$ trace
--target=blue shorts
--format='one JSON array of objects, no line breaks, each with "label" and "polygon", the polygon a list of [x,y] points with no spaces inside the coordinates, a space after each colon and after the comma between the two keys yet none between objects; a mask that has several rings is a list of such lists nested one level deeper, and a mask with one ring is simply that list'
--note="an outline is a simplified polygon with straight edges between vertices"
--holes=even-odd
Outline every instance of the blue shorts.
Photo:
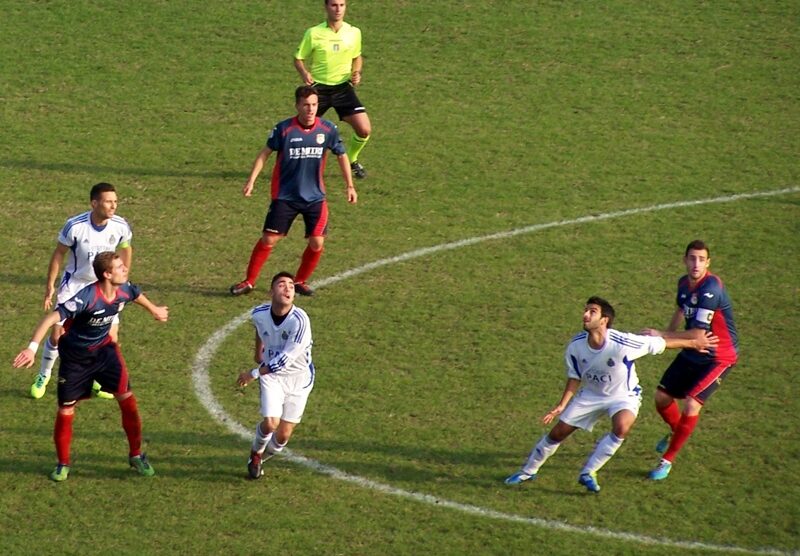
[{"label": "blue shorts", "polygon": [[114,342],[110,342],[99,347],[91,349],[81,346],[72,346],[69,342],[64,340],[65,336],[60,339],[58,347],[60,363],[58,377],[58,406],[65,406],[74,405],[77,401],[91,397],[93,381],[98,381],[103,391],[116,394],[124,393],[130,391],[127,367],[118,345]]},{"label": "blue shorts", "polygon": [[726,362],[712,361],[700,363],[693,362],[679,353],[664,373],[658,387],[674,398],[683,399],[690,397],[703,404],[716,390],[735,364]]},{"label": "blue shorts", "polygon": [[294,220],[298,214],[302,214],[305,225],[305,237],[323,237],[327,235],[328,223],[328,207],[325,199],[311,203],[288,201],[276,199],[272,201],[265,219],[263,231],[283,235],[287,235]]}]

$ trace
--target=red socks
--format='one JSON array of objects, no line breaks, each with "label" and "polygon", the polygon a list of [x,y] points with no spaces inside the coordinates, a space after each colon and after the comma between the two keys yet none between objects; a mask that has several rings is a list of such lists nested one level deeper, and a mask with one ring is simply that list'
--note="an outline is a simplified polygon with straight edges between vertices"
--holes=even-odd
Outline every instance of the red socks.
[{"label": "red socks", "polygon": [[58,463],[69,466],[70,462],[70,448],[73,429],[73,424],[74,414],[65,414],[59,411],[57,413],[54,430],[54,441],[56,448]]},{"label": "red socks", "polygon": [[131,396],[118,402],[122,416],[122,425],[126,433],[129,443],[129,457],[140,455],[141,451],[142,431],[141,420],[139,415],[135,395]]},{"label": "red socks", "polygon": [[671,430],[674,432],[681,418],[681,413],[677,403],[673,400],[671,404],[664,408],[657,407],[657,410],[665,422],[669,425]]},{"label": "red socks", "polygon": [[272,249],[272,245],[268,245],[264,243],[259,239],[253,248],[247,269],[247,274],[246,279],[251,285],[255,286],[261,270],[271,253]]},{"label": "red socks", "polygon": [[680,420],[677,426],[674,430],[669,446],[662,458],[673,463],[675,458],[682,447],[691,435],[699,418],[699,415],[690,416],[686,415],[681,415]]},{"label": "red socks", "polygon": [[316,268],[321,257],[324,249],[322,249],[315,251],[309,246],[307,246],[303,253],[301,263],[296,273],[294,281],[300,283],[304,283],[308,280],[315,269]]}]

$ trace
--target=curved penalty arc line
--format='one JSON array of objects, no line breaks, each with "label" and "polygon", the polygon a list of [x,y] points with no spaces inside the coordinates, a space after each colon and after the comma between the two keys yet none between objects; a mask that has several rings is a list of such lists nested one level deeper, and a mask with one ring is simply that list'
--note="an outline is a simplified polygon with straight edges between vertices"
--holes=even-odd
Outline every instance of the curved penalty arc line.
[{"label": "curved penalty arc line", "polygon": [[[287,460],[335,479],[387,494],[487,518],[532,525],[542,528],[589,535],[649,545],[732,553],[774,555],[798,554],[798,551],[788,552],[772,548],[750,548],[693,541],[676,540],[589,526],[576,526],[565,522],[505,513],[473,505],[460,503],[422,493],[405,490],[349,473],[285,449],[282,454]],[[653,212],[685,207],[777,196],[800,192],[799,186],[776,190],[746,193],[689,201],[684,201],[623,210],[539,224],[414,250],[392,257],[381,259],[314,282],[316,288],[326,287],[361,274],[386,266],[430,255],[439,252],[457,249],[489,241],[508,238],[552,228],[595,222]],[[212,417],[234,434],[246,440],[251,440],[253,433],[230,416],[216,399],[211,388],[209,369],[215,353],[230,334],[250,319],[250,310],[236,317],[212,334],[196,354],[192,374],[196,396]]]}]

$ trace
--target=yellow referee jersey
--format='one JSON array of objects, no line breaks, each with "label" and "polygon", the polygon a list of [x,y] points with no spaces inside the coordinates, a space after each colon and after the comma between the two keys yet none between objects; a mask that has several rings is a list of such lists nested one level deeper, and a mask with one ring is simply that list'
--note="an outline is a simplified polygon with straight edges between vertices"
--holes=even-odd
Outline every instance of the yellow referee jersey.
[{"label": "yellow referee jersey", "polygon": [[325,85],[337,85],[350,79],[353,59],[361,55],[361,30],[344,21],[338,32],[330,28],[326,21],[321,24],[307,29],[295,55],[295,59],[303,60],[306,66],[315,82]]}]

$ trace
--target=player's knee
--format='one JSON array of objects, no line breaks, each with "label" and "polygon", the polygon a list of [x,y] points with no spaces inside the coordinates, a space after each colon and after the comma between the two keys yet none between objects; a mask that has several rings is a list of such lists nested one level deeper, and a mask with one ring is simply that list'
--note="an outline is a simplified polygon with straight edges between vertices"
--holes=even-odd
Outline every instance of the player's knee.
[{"label": "player's knee", "polygon": [[73,415],[77,401],[70,401],[72,402],[67,402],[63,405],[59,406],[58,411],[59,414],[67,416],[69,415]]},{"label": "player's knee", "polygon": [[673,402],[673,398],[662,389],[656,389],[654,398],[655,400],[656,406],[662,408],[667,406]]}]

